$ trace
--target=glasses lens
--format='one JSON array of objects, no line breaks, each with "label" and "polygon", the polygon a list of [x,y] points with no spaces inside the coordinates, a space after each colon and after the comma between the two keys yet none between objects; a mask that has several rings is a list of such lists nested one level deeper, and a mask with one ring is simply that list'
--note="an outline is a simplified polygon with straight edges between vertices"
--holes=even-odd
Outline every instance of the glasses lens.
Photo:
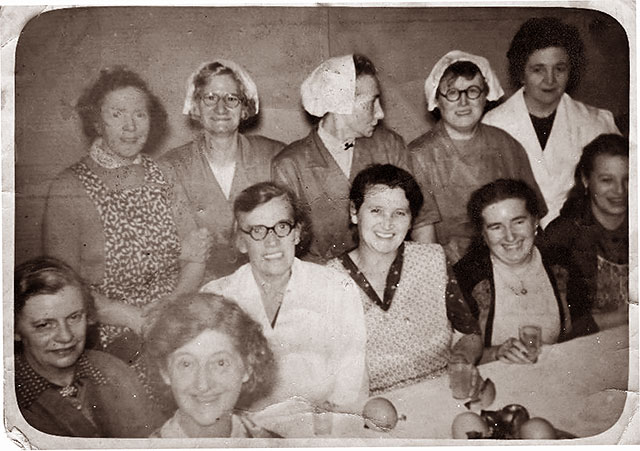
[{"label": "glasses lens", "polygon": [[456,89],[448,89],[445,95],[446,99],[452,102],[457,101],[460,97],[460,91]]},{"label": "glasses lens", "polygon": [[250,229],[249,233],[252,238],[257,241],[263,240],[266,236],[268,232],[268,228],[267,227],[262,225],[257,225],[259,226],[254,226]]},{"label": "glasses lens", "polygon": [[481,94],[482,93],[482,89],[480,87],[476,86],[471,86],[466,90],[467,96],[468,98],[473,100],[478,98]]},{"label": "glasses lens", "polygon": [[283,238],[289,235],[292,229],[292,225],[290,223],[286,222],[283,221],[276,224],[273,228],[275,233],[278,237]]},{"label": "glasses lens", "polygon": [[230,108],[235,108],[241,103],[241,99],[237,96],[233,94],[226,94],[224,98],[225,105]]},{"label": "glasses lens", "polygon": [[217,94],[213,93],[209,93],[202,96],[203,102],[208,106],[215,106],[219,100],[220,98]]}]

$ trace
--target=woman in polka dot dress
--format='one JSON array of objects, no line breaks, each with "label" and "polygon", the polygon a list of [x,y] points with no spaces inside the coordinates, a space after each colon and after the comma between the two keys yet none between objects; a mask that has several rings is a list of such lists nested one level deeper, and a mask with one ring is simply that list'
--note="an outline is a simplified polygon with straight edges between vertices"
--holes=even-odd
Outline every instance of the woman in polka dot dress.
[{"label": "woman in polka dot dress", "polygon": [[460,340],[478,344],[467,348],[479,351],[458,356],[458,344],[452,347],[454,331],[447,317],[447,302],[461,298],[455,280],[449,273],[444,251],[440,245],[405,242],[412,221],[422,204],[422,194],[413,177],[403,169],[390,165],[373,165],[359,173],[354,180],[350,194],[350,217],[358,232],[359,244],[357,248],[329,262],[329,266],[348,272],[360,288],[367,329],[367,360],[371,393],[376,394],[397,387],[411,384],[442,374],[453,354],[459,359],[475,362],[482,352],[478,330],[460,330],[464,335]]}]

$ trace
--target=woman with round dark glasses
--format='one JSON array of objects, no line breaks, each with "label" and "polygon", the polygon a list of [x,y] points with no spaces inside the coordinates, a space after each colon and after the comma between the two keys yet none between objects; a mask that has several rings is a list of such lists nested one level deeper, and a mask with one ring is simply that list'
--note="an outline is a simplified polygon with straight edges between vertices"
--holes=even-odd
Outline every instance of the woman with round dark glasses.
[{"label": "woman with round dark glasses", "polygon": [[250,124],[259,113],[259,99],[256,85],[246,70],[234,61],[218,59],[203,64],[189,77],[183,111],[195,133],[194,140],[167,153],[162,158],[170,163],[189,198],[189,207],[200,227],[206,227],[213,236],[213,244],[206,270],[206,277],[210,279],[225,276],[247,261],[233,245],[233,198],[246,187],[258,182],[270,180],[271,158],[284,147],[283,143],[257,135],[245,135],[239,131]]},{"label": "woman with round dark glasses", "polygon": [[332,269],[295,258],[296,246],[302,241],[305,222],[294,194],[284,187],[270,182],[263,182],[247,188],[236,197],[234,204],[236,223],[236,244],[240,252],[248,256],[250,262],[229,276],[210,282],[201,291],[216,293],[237,302],[255,320],[261,325],[275,355],[280,372],[271,395],[260,401],[261,405],[302,398],[317,406],[323,406],[327,402],[348,410],[357,406],[368,393],[365,363],[365,327],[363,311],[356,286],[348,277]]},{"label": "woman with round dark glasses", "polygon": [[526,153],[516,140],[500,129],[480,124],[487,101],[497,101],[504,93],[487,59],[455,49],[446,54],[436,63],[425,83],[425,91],[428,109],[440,120],[428,132],[410,143],[409,147],[414,176],[424,192],[434,194],[442,221],[435,224],[438,242],[443,245],[451,262],[456,262],[465,252],[473,237],[473,228],[466,215],[465,205],[474,190],[498,178],[511,178],[522,179],[532,186],[543,200],[532,173]]}]

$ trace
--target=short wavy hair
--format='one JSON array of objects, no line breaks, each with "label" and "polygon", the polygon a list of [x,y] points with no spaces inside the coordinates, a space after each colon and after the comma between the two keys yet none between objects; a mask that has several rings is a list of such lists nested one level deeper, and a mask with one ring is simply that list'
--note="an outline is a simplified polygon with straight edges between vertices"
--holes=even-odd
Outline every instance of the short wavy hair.
[{"label": "short wavy hair", "polygon": [[554,17],[543,17],[541,18],[531,18],[524,23],[513,38],[509,49],[506,55],[509,62],[509,75],[512,86],[516,88],[520,87],[526,65],[529,58],[535,51],[551,47],[557,47],[564,48],[570,59],[570,71],[566,91],[570,94],[578,85],[585,67],[585,60],[584,45],[577,28],[565,23]]},{"label": "short wavy hair", "polygon": [[[235,80],[242,94],[242,122],[246,122],[251,118],[257,115],[258,110],[255,101],[248,95],[247,88],[242,81],[240,76],[232,69],[219,62],[212,62],[201,69],[196,75],[193,80],[194,89],[193,93],[192,104],[197,105],[200,97],[204,94],[203,89],[207,84],[211,77],[219,75],[229,75]],[[195,129],[202,129],[202,124],[200,118],[192,109],[189,113],[189,125]]]},{"label": "short wavy hair", "polygon": [[356,78],[361,76],[368,75],[375,77],[377,72],[374,64],[369,58],[361,54],[353,54],[354,68],[355,68]]},{"label": "short wavy hair", "polygon": [[472,193],[468,202],[467,207],[468,216],[474,226],[478,238],[481,234],[484,226],[484,220],[482,214],[486,207],[501,201],[509,199],[521,199],[525,201],[525,208],[534,218],[539,219],[541,211],[536,192],[525,182],[521,180],[511,179],[498,179],[490,183],[486,184]]},{"label": "short wavy hair", "polygon": [[145,342],[145,353],[150,362],[155,362],[157,370],[167,370],[169,356],[175,351],[207,330],[214,330],[226,334],[239,354],[249,375],[249,379],[244,384],[236,407],[246,407],[255,400],[267,395],[271,390],[275,381],[277,367],[273,354],[263,333],[262,327],[234,302],[219,295],[208,293],[192,293],[179,296],[160,304],[150,312],[151,326],[144,332]]},{"label": "short wavy hair", "polygon": [[51,257],[41,256],[22,263],[15,268],[14,275],[14,320],[16,324],[28,300],[34,296],[55,294],[69,286],[75,287],[80,290],[84,304],[88,325],[96,322],[96,310],[93,296],[89,287],[73,268],[61,260]]},{"label": "short wavy hair", "polygon": [[150,119],[150,126],[148,138],[141,152],[152,154],[158,150],[168,131],[167,113],[160,99],[154,95],[144,80],[137,73],[122,66],[102,69],[97,80],[85,89],[76,104],[76,110],[81,120],[83,132],[90,142],[100,135],[95,125],[101,120],[101,110],[105,97],[111,92],[121,89],[132,87],[144,93],[147,99],[147,108]]}]

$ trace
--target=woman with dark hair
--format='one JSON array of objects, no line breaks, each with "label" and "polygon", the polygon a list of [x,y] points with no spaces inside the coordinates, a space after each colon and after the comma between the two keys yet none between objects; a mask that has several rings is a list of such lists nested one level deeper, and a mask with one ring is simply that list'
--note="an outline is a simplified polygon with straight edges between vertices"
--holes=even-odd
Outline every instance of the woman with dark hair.
[{"label": "woman with dark hair", "polygon": [[498,360],[509,363],[530,363],[535,360],[527,355],[525,346],[519,339],[519,326],[536,325],[540,327],[542,344],[550,344],[568,338],[572,331],[572,319],[579,316],[578,305],[567,295],[574,292],[568,289],[570,272],[565,263],[553,253],[548,255],[534,244],[541,212],[535,191],[524,182],[510,179],[499,179],[480,188],[473,193],[468,204],[468,214],[475,227],[478,239],[484,244],[472,248],[453,268],[466,301],[452,306],[450,314],[460,322],[479,323],[482,333],[484,348],[481,362]]},{"label": "woman with dark hair", "polygon": [[144,392],[133,371],[118,359],[106,353],[85,349],[87,327],[95,322],[95,308],[91,291],[70,266],[54,258],[40,257],[21,264],[15,269],[14,284],[15,383],[18,406],[25,420],[32,426],[42,432],[55,435],[82,437],[145,437],[158,426],[160,419],[145,397]]},{"label": "woman with dark hair", "polygon": [[[311,223],[312,235],[305,258],[311,261],[322,263],[353,249],[355,245],[348,227],[349,189],[355,175],[371,164],[390,164],[409,169],[408,156],[403,138],[380,124],[384,117],[381,101],[381,90],[376,69],[371,59],[359,54],[349,54],[330,58],[322,62],[303,82],[300,89],[303,107],[311,115],[320,120],[306,137],[287,146],[273,161],[273,179],[292,189],[301,203]],[[427,193],[421,214],[414,218],[414,232],[425,242],[435,241],[434,223],[440,219],[435,202],[431,195]]]},{"label": "woman with dark hair", "polygon": [[514,36],[507,54],[510,79],[513,86],[519,89],[503,104],[487,113],[483,121],[488,124],[503,129],[520,142],[526,151],[536,180],[541,189],[549,211],[540,221],[544,228],[558,215],[569,191],[573,185],[573,173],[583,147],[597,136],[604,133],[619,133],[611,112],[593,107],[573,99],[569,94],[577,87],[585,65],[584,47],[577,29],[555,18],[546,17],[528,19]]},{"label": "woman with dark hair", "polygon": [[575,183],[558,217],[545,230],[543,243],[557,249],[578,269],[587,291],[579,294],[581,299],[586,302],[599,329],[604,329],[628,322],[629,279],[628,179],[629,175],[629,141],[620,135],[606,134],[597,137],[585,147],[575,172]]},{"label": "woman with dark hair", "polygon": [[323,406],[328,403],[349,411],[357,411],[367,392],[365,360],[365,323],[355,284],[342,274],[332,269],[295,258],[296,247],[304,238],[305,227],[302,214],[295,196],[288,188],[269,182],[263,182],[247,187],[234,200],[234,213],[236,221],[236,245],[240,252],[247,254],[249,262],[230,275],[207,283],[200,291],[218,294],[235,301],[256,321],[261,325],[275,355],[279,368],[278,377],[271,394],[252,407],[256,408],[302,398],[314,406]]},{"label": "woman with dark hair", "polygon": [[235,249],[233,242],[233,198],[245,188],[253,184],[271,179],[271,159],[284,147],[283,143],[258,135],[245,135],[239,131],[257,117],[259,110],[259,99],[256,85],[246,70],[233,61],[218,59],[203,64],[189,77],[183,110],[195,134],[194,140],[163,155],[162,160],[170,164],[178,182],[185,191],[188,198],[186,205],[194,216],[198,225],[207,229],[213,237],[213,243],[206,269],[207,279],[218,278],[229,274],[246,262],[246,258]]},{"label": "woman with dark hair", "polygon": [[269,392],[276,376],[276,368],[274,358],[260,325],[249,317],[236,303],[214,294],[201,293],[184,295],[158,307],[151,315],[154,319],[151,326],[145,333],[146,351],[172,393],[178,408],[174,415],[150,437],[171,438],[220,437],[280,437],[276,434],[259,427],[251,420],[250,415],[241,411]]},{"label": "woman with dark hair", "polygon": [[138,74],[122,67],[102,70],[98,79],[85,90],[77,105],[85,133],[90,143],[89,155],[60,174],[52,183],[48,197],[43,227],[44,253],[67,261],[91,286],[98,308],[99,346],[131,363],[135,362],[140,350],[139,334],[144,323],[144,308],[169,295],[196,289],[201,282],[208,245],[207,231],[197,229],[191,214],[181,206],[187,201],[185,196],[168,176],[168,172],[144,153],[149,150],[149,137],[155,146],[166,127],[166,115],[161,105]]},{"label": "woman with dark hair", "polygon": [[[357,248],[329,262],[329,266],[348,274],[359,287],[360,297],[364,309],[367,333],[367,361],[370,393],[375,394],[442,374],[450,359],[453,331],[447,319],[447,303],[461,301],[461,295],[440,245],[404,242],[411,229],[412,218],[420,211],[423,200],[420,189],[415,180],[407,171],[389,164],[369,166],[355,177],[350,193],[350,215],[352,224],[357,228]],[[461,329],[454,322],[453,327],[466,335],[453,349],[454,359],[475,363],[483,351],[478,330],[473,324]]]},{"label": "woman with dark hair", "polygon": [[455,49],[443,56],[435,65],[425,82],[425,93],[429,110],[435,113],[439,119],[433,128],[409,144],[411,166],[414,174],[424,193],[431,193],[435,198],[442,220],[434,225],[438,242],[443,245],[448,256],[454,263],[464,254],[473,236],[473,229],[466,216],[465,206],[470,194],[479,187],[498,178],[509,178],[522,179],[538,190],[524,149],[510,136],[502,130],[481,123],[487,101],[497,101],[504,93],[487,59]]}]

